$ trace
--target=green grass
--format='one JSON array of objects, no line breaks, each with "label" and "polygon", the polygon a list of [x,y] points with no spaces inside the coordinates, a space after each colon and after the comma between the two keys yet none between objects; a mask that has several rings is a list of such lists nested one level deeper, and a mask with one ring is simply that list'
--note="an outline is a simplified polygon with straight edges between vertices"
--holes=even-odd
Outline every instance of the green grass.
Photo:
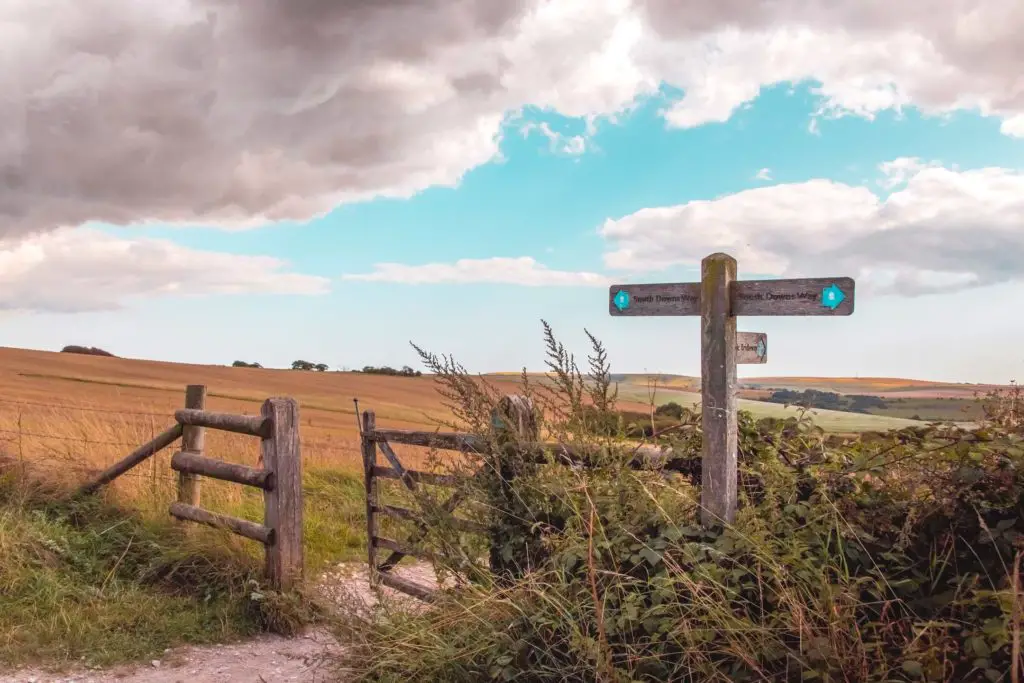
[{"label": "green grass", "polygon": [[974,399],[954,398],[900,398],[896,399],[888,398],[884,409],[870,410],[872,414],[881,416],[916,419],[927,421],[973,421],[983,418],[981,407],[978,401]]},{"label": "green grass", "polygon": [[[814,423],[826,431],[839,432],[886,431],[922,424],[916,421],[899,417],[814,409],[809,413]],[[739,409],[750,412],[756,420],[766,417],[781,418],[792,417],[798,415],[798,408],[774,403],[744,399],[738,399]],[[675,402],[687,408],[701,405],[701,394],[664,388],[658,388],[655,398],[655,404],[660,405],[670,402]],[[620,388],[620,399],[647,403],[649,399],[646,389]]]},{"label": "green grass", "polygon": [[[260,589],[263,548],[246,539],[196,525],[181,525],[152,510],[124,509],[105,496],[71,503],[64,492],[31,485],[9,473],[0,477],[0,668],[32,664],[59,668],[75,663],[100,666],[152,658],[167,648],[188,644],[226,642],[269,630],[288,632],[318,617],[319,609],[300,595],[282,596]],[[362,557],[365,541],[364,505],[361,479],[346,473],[314,470],[306,474],[305,540],[307,577],[315,577],[325,565]],[[227,513],[252,519],[262,518],[262,503],[257,496],[246,497]]]}]

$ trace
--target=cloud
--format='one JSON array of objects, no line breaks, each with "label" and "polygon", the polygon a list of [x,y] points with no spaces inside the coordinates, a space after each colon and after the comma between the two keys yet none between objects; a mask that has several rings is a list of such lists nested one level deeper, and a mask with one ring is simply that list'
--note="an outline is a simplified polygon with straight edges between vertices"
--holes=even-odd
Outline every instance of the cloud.
[{"label": "cloud", "polygon": [[926,165],[917,160],[899,159],[881,166],[882,171],[900,179],[902,186],[883,199],[869,189],[821,179],[749,190],[712,200],[645,209],[616,220],[607,220],[599,231],[608,244],[604,262],[611,268],[654,271],[680,265],[694,265],[710,252],[725,251],[737,257],[743,273],[781,276],[854,275],[877,292],[918,295],[1024,280],[1024,173],[996,167],[962,171]]},{"label": "cloud", "polygon": [[[969,108],[1012,121],[1024,112],[1024,84],[1018,76],[1024,60],[1024,43],[1018,38],[1024,26],[1024,6],[1016,0],[977,0],[939,5],[927,0],[908,0],[896,3],[885,0],[780,0],[758,3],[733,1],[708,3],[697,0],[641,0],[646,25],[658,38],[646,41],[642,59],[667,81],[685,90],[685,97],[665,114],[672,124],[685,127],[727,120],[738,107],[754,99],[762,87],[783,82],[818,81],[822,116],[857,115],[871,118],[882,111],[914,105],[931,114]],[[1005,134],[1020,134],[1018,124],[1004,124]]]},{"label": "cloud", "polygon": [[548,123],[544,122],[539,123],[530,121],[521,126],[520,131],[525,138],[537,131],[549,140],[549,151],[569,156],[578,156],[584,153],[592,144],[587,138],[582,135],[569,136],[553,130]]},{"label": "cloud", "polygon": [[[771,3],[689,0],[535,0],[502,3],[491,0],[354,0],[182,0],[142,3],[125,0],[9,0],[0,9],[0,236],[18,236],[96,221],[120,224],[143,222],[198,223],[231,227],[318,216],[345,202],[380,196],[407,196],[431,185],[455,186],[466,171],[496,158],[504,117],[527,104],[587,120],[615,115],[664,82],[686,93],[664,113],[670,125],[691,126],[725,120],[768,85],[792,81],[819,81],[820,116],[872,115],[913,104],[935,114],[967,108],[1002,117],[1005,135],[1024,135],[1024,86],[1018,67],[1024,60],[1024,5],[1017,0],[984,0],[936,5],[934,0],[777,0]],[[569,152],[580,150],[582,139],[566,141]]]},{"label": "cloud", "polygon": [[907,182],[912,177],[927,168],[941,168],[942,164],[938,162],[925,162],[915,157],[901,157],[878,165],[884,177],[877,181],[880,186],[886,189],[892,189]]},{"label": "cloud", "polygon": [[419,265],[409,265],[393,263],[376,263],[372,272],[363,274],[346,274],[341,277],[345,280],[413,284],[462,284],[479,283],[553,287],[558,286],[607,286],[610,281],[604,276],[596,273],[552,270],[529,257],[508,258],[496,257],[485,259],[462,259],[452,263],[434,263]]},{"label": "cloud", "polygon": [[244,256],[187,249],[161,239],[123,239],[89,228],[58,230],[26,239],[0,241],[0,311],[44,312],[67,313],[119,309],[130,299],[165,296],[259,293],[266,294],[320,294],[328,291],[329,279],[287,272],[281,260],[265,256]]},{"label": "cloud", "polygon": [[755,179],[760,180],[769,181],[772,179],[771,172],[770,168],[765,167],[760,169],[755,175]]}]

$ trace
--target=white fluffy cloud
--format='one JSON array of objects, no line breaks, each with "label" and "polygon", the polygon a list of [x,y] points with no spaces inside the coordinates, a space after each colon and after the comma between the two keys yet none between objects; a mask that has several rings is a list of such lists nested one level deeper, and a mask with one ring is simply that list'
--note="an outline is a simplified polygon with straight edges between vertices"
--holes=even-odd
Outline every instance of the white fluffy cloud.
[{"label": "white fluffy cloud", "polygon": [[713,250],[734,254],[743,273],[787,276],[854,275],[876,290],[913,296],[1024,279],[1024,173],[998,168],[959,171],[905,158],[880,165],[891,193],[883,199],[866,188],[821,179],[754,189],[707,201],[693,201],[681,205],[644,209],[619,219],[606,221],[599,231],[609,245],[604,261],[610,268],[649,271],[694,264]]},{"label": "white fluffy cloud", "polygon": [[684,127],[725,120],[766,86],[787,81],[819,80],[823,115],[870,115],[913,104],[935,114],[965,108],[1002,117],[1006,135],[1024,135],[1024,40],[1024,4],[1017,0],[900,0],[777,0],[770,2],[683,0],[428,0],[288,1],[282,0],[176,0],[166,3],[119,0],[9,0],[0,6],[0,236],[19,236],[94,220],[122,224],[145,221],[246,225],[280,219],[308,219],[343,202],[381,194],[403,196],[428,186],[456,184],[466,171],[495,158],[503,116],[527,103],[586,118],[616,113],[664,82],[682,88],[686,95],[664,114],[671,124]]},{"label": "white fluffy cloud", "polygon": [[328,291],[329,279],[287,272],[282,260],[264,256],[243,256],[188,249],[163,240],[147,239],[122,239],[89,228],[63,229],[24,239],[0,241],[0,310],[62,313],[117,309],[133,298],[154,296],[258,293],[271,294],[319,294]]},{"label": "white fluffy cloud", "polygon": [[413,284],[466,284],[473,283],[506,284],[529,286],[608,286],[609,280],[604,276],[596,273],[552,270],[529,257],[510,258],[496,257],[485,259],[462,259],[452,263],[434,263],[419,265],[408,265],[393,263],[377,263],[371,273],[359,274],[346,274],[341,277],[346,280]]}]

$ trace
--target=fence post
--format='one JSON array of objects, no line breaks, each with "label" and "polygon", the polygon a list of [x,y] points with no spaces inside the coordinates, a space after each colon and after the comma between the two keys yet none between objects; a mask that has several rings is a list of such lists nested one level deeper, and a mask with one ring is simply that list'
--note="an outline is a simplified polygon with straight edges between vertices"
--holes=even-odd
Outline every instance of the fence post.
[{"label": "fence post", "polygon": [[737,261],[726,254],[718,253],[706,257],[702,262],[701,302],[702,458],[701,523],[706,528],[734,522],[737,507],[738,447],[737,421],[736,318],[732,315],[731,290],[737,274]]},{"label": "fence post", "polygon": [[[525,465],[523,454],[508,450],[506,446],[513,444],[533,444],[539,442],[539,427],[533,402],[529,398],[518,395],[505,395],[500,401],[497,408],[492,412],[492,421],[497,449],[498,500],[495,509],[505,514],[500,526],[491,530],[490,566],[496,580],[505,581],[519,577],[535,565],[536,558],[531,556],[540,550],[540,535],[533,528],[532,512],[526,508],[513,490],[512,483]],[[502,546],[515,542],[512,560],[505,560]]]},{"label": "fence post", "polygon": [[[199,507],[201,496],[201,479],[199,475],[179,471],[177,486],[177,502]],[[185,425],[182,432],[181,450],[202,455],[205,447],[205,427]],[[203,385],[188,385],[185,394],[185,409],[191,409],[204,410],[207,392],[207,387]]]},{"label": "fence post", "polygon": [[364,481],[366,504],[368,566],[369,583],[372,589],[379,586],[379,575],[377,569],[376,547],[375,540],[378,534],[378,522],[376,511],[379,502],[377,482],[373,470],[377,463],[377,444],[373,437],[375,430],[375,413],[371,411],[364,411],[362,415],[362,422],[361,449],[364,471]]},{"label": "fence post", "polygon": [[273,473],[273,488],[264,492],[265,512],[264,525],[273,530],[272,542],[266,546],[266,577],[274,589],[288,592],[302,577],[304,563],[303,540],[303,497],[299,430],[299,414],[297,401],[290,398],[269,398],[262,404],[261,415],[270,421],[270,427],[261,440],[261,452],[264,468]]}]

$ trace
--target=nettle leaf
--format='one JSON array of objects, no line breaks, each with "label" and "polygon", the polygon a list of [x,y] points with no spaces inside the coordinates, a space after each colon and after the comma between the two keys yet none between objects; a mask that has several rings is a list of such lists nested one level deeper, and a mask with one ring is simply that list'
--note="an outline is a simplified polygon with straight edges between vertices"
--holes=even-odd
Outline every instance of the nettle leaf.
[{"label": "nettle leaf", "polygon": [[654,566],[658,565],[662,560],[661,554],[649,547],[645,547],[639,553],[642,557],[649,565]]}]

